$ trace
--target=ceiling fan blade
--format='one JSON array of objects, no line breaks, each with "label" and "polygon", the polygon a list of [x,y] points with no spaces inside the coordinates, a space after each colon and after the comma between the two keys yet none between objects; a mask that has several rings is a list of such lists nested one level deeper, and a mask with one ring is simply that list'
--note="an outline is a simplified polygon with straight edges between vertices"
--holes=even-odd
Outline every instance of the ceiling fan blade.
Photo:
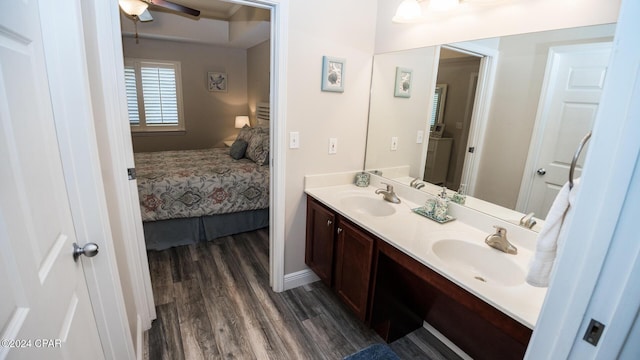
[{"label": "ceiling fan blade", "polygon": [[200,11],[178,4],[169,1],[163,0],[149,0],[150,3],[157,6],[176,11],[191,15],[196,17],[200,15]]},{"label": "ceiling fan blade", "polygon": [[146,10],[138,16],[138,20],[142,22],[146,22],[154,20],[153,19],[153,18],[148,10]]}]

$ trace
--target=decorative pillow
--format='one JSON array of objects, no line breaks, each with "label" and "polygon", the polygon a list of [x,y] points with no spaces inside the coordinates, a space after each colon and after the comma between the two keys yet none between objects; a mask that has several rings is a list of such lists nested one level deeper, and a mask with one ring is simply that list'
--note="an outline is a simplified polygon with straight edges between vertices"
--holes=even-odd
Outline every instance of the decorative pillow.
[{"label": "decorative pillow", "polygon": [[230,152],[229,152],[231,157],[237,160],[243,158],[245,155],[248,145],[248,144],[245,140],[241,139],[236,139],[230,148]]},{"label": "decorative pillow", "polygon": [[268,164],[269,156],[269,134],[267,133],[256,131],[253,135],[250,140],[246,151],[245,156],[260,165]]},{"label": "decorative pillow", "polygon": [[237,140],[244,140],[248,144],[253,136],[255,132],[255,129],[245,125],[240,131],[237,137]]}]

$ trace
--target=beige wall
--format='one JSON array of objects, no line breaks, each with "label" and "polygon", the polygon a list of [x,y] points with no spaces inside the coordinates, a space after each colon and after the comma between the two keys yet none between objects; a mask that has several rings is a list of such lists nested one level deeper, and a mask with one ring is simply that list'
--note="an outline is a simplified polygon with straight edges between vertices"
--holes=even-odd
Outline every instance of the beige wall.
[{"label": "beige wall", "polygon": [[[199,44],[147,39],[141,39],[137,45],[133,38],[123,38],[124,57],[181,61],[183,103],[186,131],[180,134],[150,135],[133,135],[134,152],[146,151],[175,150],[205,148],[216,146],[223,146],[222,141],[235,135],[237,131],[234,127],[235,115],[249,115],[247,103],[247,56],[245,50],[228,48]],[[228,77],[228,92],[208,92],[206,84],[207,71],[217,71],[226,72]]]},{"label": "beige wall", "polygon": [[256,108],[256,104],[260,102],[269,102],[270,98],[270,41],[265,41],[247,50],[247,90],[248,104],[250,111],[251,124],[255,124],[256,119],[255,114]]},{"label": "beige wall", "polygon": [[473,94],[469,94],[472,74],[478,74],[480,63],[480,57],[467,56],[440,60],[438,69],[437,84],[447,84],[447,92],[443,120],[445,127],[443,137],[453,138],[453,143],[451,151],[446,183],[446,188],[457,190],[460,184],[470,124],[473,102]]},{"label": "beige wall", "polygon": [[[426,144],[428,133],[427,125],[430,118],[430,93],[434,92],[433,70],[435,58],[435,47],[424,48],[386,54],[380,54],[375,57],[372,83],[371,100],[369,116],[369,128],[366,158],[366,168],[372,170],[403,166],[408,166],[410,170],[409,176],[417,178],[421,176],[420,169],[424,168],[422,161],[423,148]],[[396,70],[398,66],[412,69],[412,88],[410,98],[394,97]],[[391,137],[398,137],[398,149],[394,151],[390,150]],[[415,143],[418,130],[424,131],[424,140],[422,144]]]},{"label": "beige wall", "polygon": [[[321,0],[310,1],[290,1],[288,42],[286,131],[300,131],[300,148],[286,150],[285,249],[285,274],[299,271],[307,268],[304,263],[306,202],[303,190],[304,175],[346,171],[363,168],[372,58],[374,42],[376,9],[369,0]],[[321,92],[322,55],[346,58],[344,93]],[[329,137],[338,138],[338,152],[334,155],[327,155]]]}]

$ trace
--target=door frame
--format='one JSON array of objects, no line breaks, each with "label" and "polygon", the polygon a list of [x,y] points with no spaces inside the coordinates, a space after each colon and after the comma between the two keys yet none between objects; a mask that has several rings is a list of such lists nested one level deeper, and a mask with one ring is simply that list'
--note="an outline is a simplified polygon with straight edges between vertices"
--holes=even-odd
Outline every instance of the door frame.
[{"label": "door frame", "polygon": [[608,48],[611,49],[612,42],[600,42],[598,43],[591,43],[567,45],[555,46],[549,48],[543,83],[536,114],[534,125],[535,130],[532,136],[521,182],[520,189],[516,204],[516,211],[523,213],[527,213],[528,204],[536,174],[534,170],[541,152],[542,142],[547,121],[553,93],[550,88],[557,75],[560,57],[569,53]]},{"label": "door frame", "polygon": [[[497,49],[490,48],[473,42],[460,42],[454,44],[438,46],[481,57],[476,93],[472,111],[471,122],[467,142],[467,147],[472,146],[475,148],[474,153],[470,153],[466,150],[460,184],[465,184],[465,190],[467,195],[474,196],[479,166],[484,147],[484,142],[492,99],[499,53]],[[438,50],[437,62],[435,61],[435,70],[436,78],[439,65],[440,51]],[[424,156],[426,160],[426,154]]]}]

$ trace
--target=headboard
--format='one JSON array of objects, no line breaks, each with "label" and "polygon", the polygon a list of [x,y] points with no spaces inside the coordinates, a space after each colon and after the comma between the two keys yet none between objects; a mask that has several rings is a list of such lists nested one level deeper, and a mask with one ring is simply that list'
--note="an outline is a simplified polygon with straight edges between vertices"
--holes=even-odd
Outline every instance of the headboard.
[{"label": "headboard", "polygon": [[257,103],[256,115],[257,121],[257,125],[263,127],[269,127],[270,125],[270,105],[269,103],[261,102],[262,103]]}]

